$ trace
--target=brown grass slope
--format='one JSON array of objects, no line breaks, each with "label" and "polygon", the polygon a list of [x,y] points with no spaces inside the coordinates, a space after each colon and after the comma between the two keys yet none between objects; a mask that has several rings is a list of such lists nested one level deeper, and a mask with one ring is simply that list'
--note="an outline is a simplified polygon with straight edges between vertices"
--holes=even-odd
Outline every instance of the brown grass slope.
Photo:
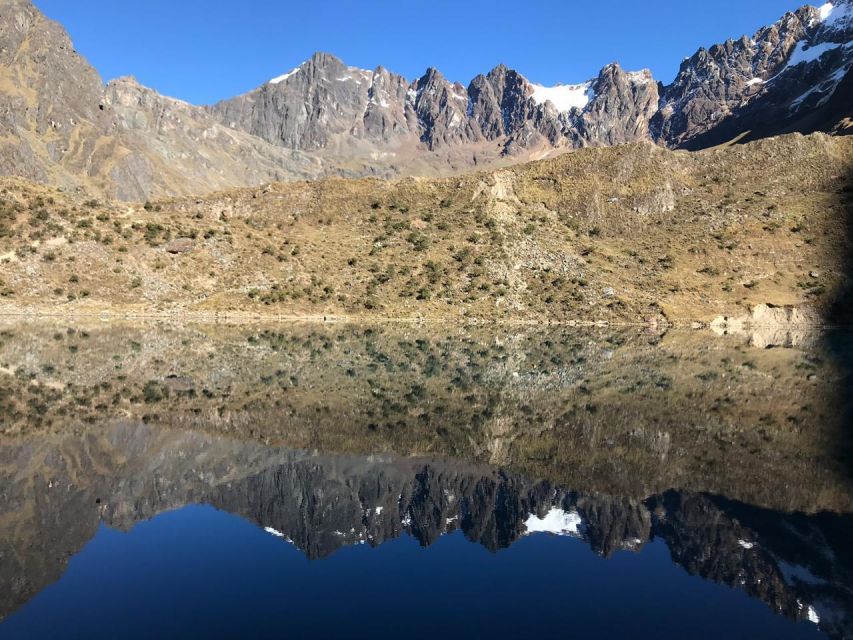
[{"label": "brown grass slope", "polygon": [[82,192],[63,192],[13,179],[3,180],[0,192],[0,310],[7,312],[228,313],[524,321],[644,321],[665,316],[671,320],[709,320],[719,315],[737,315],[760,303],[828,309],[842,288],[850,244],[848,228],[853,139],[794,135],[696,153],[668,151],[648,144],[581,150],[554,159],[455,178],[382,180],[370,179],[286,183],[145,204],[99,202]]}]

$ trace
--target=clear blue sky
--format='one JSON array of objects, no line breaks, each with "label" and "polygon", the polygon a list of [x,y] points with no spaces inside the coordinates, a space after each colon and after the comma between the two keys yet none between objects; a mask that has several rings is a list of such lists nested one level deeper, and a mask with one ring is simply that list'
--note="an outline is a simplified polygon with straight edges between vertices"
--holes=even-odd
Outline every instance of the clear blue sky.
[{"label": "clear blue sky", "polygon": [[242,93],[298,65],[317,50],[333,53],[349,64],[371,69],[380,64],[409,78],[419,77],[428,66],[435,66],[450,78],[467,84],[476,75],[503,62],[537,83],[578,82],[594,77],[603,65],[617,60],[627,69],[651,68],[656,78],[669,83],[677,72],[681,59],[703,46],[753,32],[806,2],[795,0],[597,0],[300,0],[33,0],[39,8],[68,29],[78,51],[89,59],[105,79],[134,74],[141,82],[166,94],[201,105]]}]

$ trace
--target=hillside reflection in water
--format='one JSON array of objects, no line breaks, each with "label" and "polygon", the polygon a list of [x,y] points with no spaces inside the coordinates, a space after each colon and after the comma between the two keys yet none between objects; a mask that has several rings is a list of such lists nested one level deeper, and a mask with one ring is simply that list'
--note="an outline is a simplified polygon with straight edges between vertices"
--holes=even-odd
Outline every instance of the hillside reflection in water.
[{"label": "hillside reflection in water", "polygon": [[342,326],[226,327],[8,325],[0,334],[0,595],[0,637],[106,637],[267,635],[280,630],[379,637],[399,635],[403,617],[369,612],[407,608],[408,636],[535,633],[621,635],[618,630],[654,626],[656,636],[846,637],[853,633],[853,504],[845,435],[850,335],[715,336],[697,331],[657,335],[635,330],[517,330]]}]

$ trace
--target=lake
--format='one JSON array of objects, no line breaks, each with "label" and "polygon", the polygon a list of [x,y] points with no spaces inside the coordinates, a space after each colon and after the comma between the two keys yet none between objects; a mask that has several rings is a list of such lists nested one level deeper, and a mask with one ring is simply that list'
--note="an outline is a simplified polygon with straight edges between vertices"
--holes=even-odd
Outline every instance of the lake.
[{"label": "lake", "polygon": [[0,638],[481,637],[840,638],[853,637],[853,496],[850,422],[853,333],[770,330],[719,336],[708,330],[663,332],[637,328],[450,327],[401,324],[194,325],[5,320],[0,323]]}]

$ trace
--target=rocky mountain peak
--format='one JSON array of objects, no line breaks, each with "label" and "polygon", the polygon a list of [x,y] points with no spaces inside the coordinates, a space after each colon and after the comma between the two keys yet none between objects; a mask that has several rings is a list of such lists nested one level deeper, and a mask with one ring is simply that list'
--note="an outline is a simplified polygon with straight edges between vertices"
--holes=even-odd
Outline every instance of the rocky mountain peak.
[{"label": "rocky mountain peak", "polygon": [[853,65],[853,29],[851,25],[851,4],[849,0],[840,0],[818,7],[807,6],[786,14],[777,22],[756,32],[752,38],[742,38],[729,47],[713,47],[706,52],[701,49],[683,64],[675,82],[664,90],[662,106],[653,123],[653,135],[660,141],[675,146],[694,148],[716,144],[740,136],[758,136],[797,130],[814,131],[826,117],[834,122],[845,117],[849,107],[828,110],[828,105]]},{"label": "rocky mountain peak", "polygon": [[764,84],[782,72],[797,48],[809,46],[820,27],[822,10],[807,6],[789,13],[773,24],[759,30],[751,37],[743,37],[699,50],[683,62],[676,80],[663,91],[661,108],[652,127],[657,138],[678,145],[717,126],[762,90]]},{"label": "rocky mountain peak", "polygon": [[835,2],[827,3],[817,10],[817,19],[818,27],[816,38],[823,42],[845,43],[850,41],[850,33],[853,28],[853,0],[836,0]]},{"label": "rocky mountain peak", "polygon": [[500,64],[485,75],[480,75],[473,79],[468,88],[471,106],[470,116],[484,137],[489,140],[494,140],[504,136],[511,136],[518,132],[532,116],[535,107],[530,99],[532,88],[529,82],[520,73]]},{"label": "rocky mountain peak", "polygon": [[609,145],[640,141],[648,139],[650,122],[658,108],[659,98],[658,86],[650,70],[625,71],[619,63],[614,62],[604,67],[597,78],[591,83],[591,99],[578,119],[575,127],[580,143],[588,145]]},{"label": "rocky mountain peak", "polygon": [[479,139],[480,135],[468,117],[469,103],[468,92],[462,84],[449,82],[441,72],[430,66],[423,76],[413,83],[408,95],[413,105],[421,129],[420,138],[431,151],[442,145],[464,143]]}]

